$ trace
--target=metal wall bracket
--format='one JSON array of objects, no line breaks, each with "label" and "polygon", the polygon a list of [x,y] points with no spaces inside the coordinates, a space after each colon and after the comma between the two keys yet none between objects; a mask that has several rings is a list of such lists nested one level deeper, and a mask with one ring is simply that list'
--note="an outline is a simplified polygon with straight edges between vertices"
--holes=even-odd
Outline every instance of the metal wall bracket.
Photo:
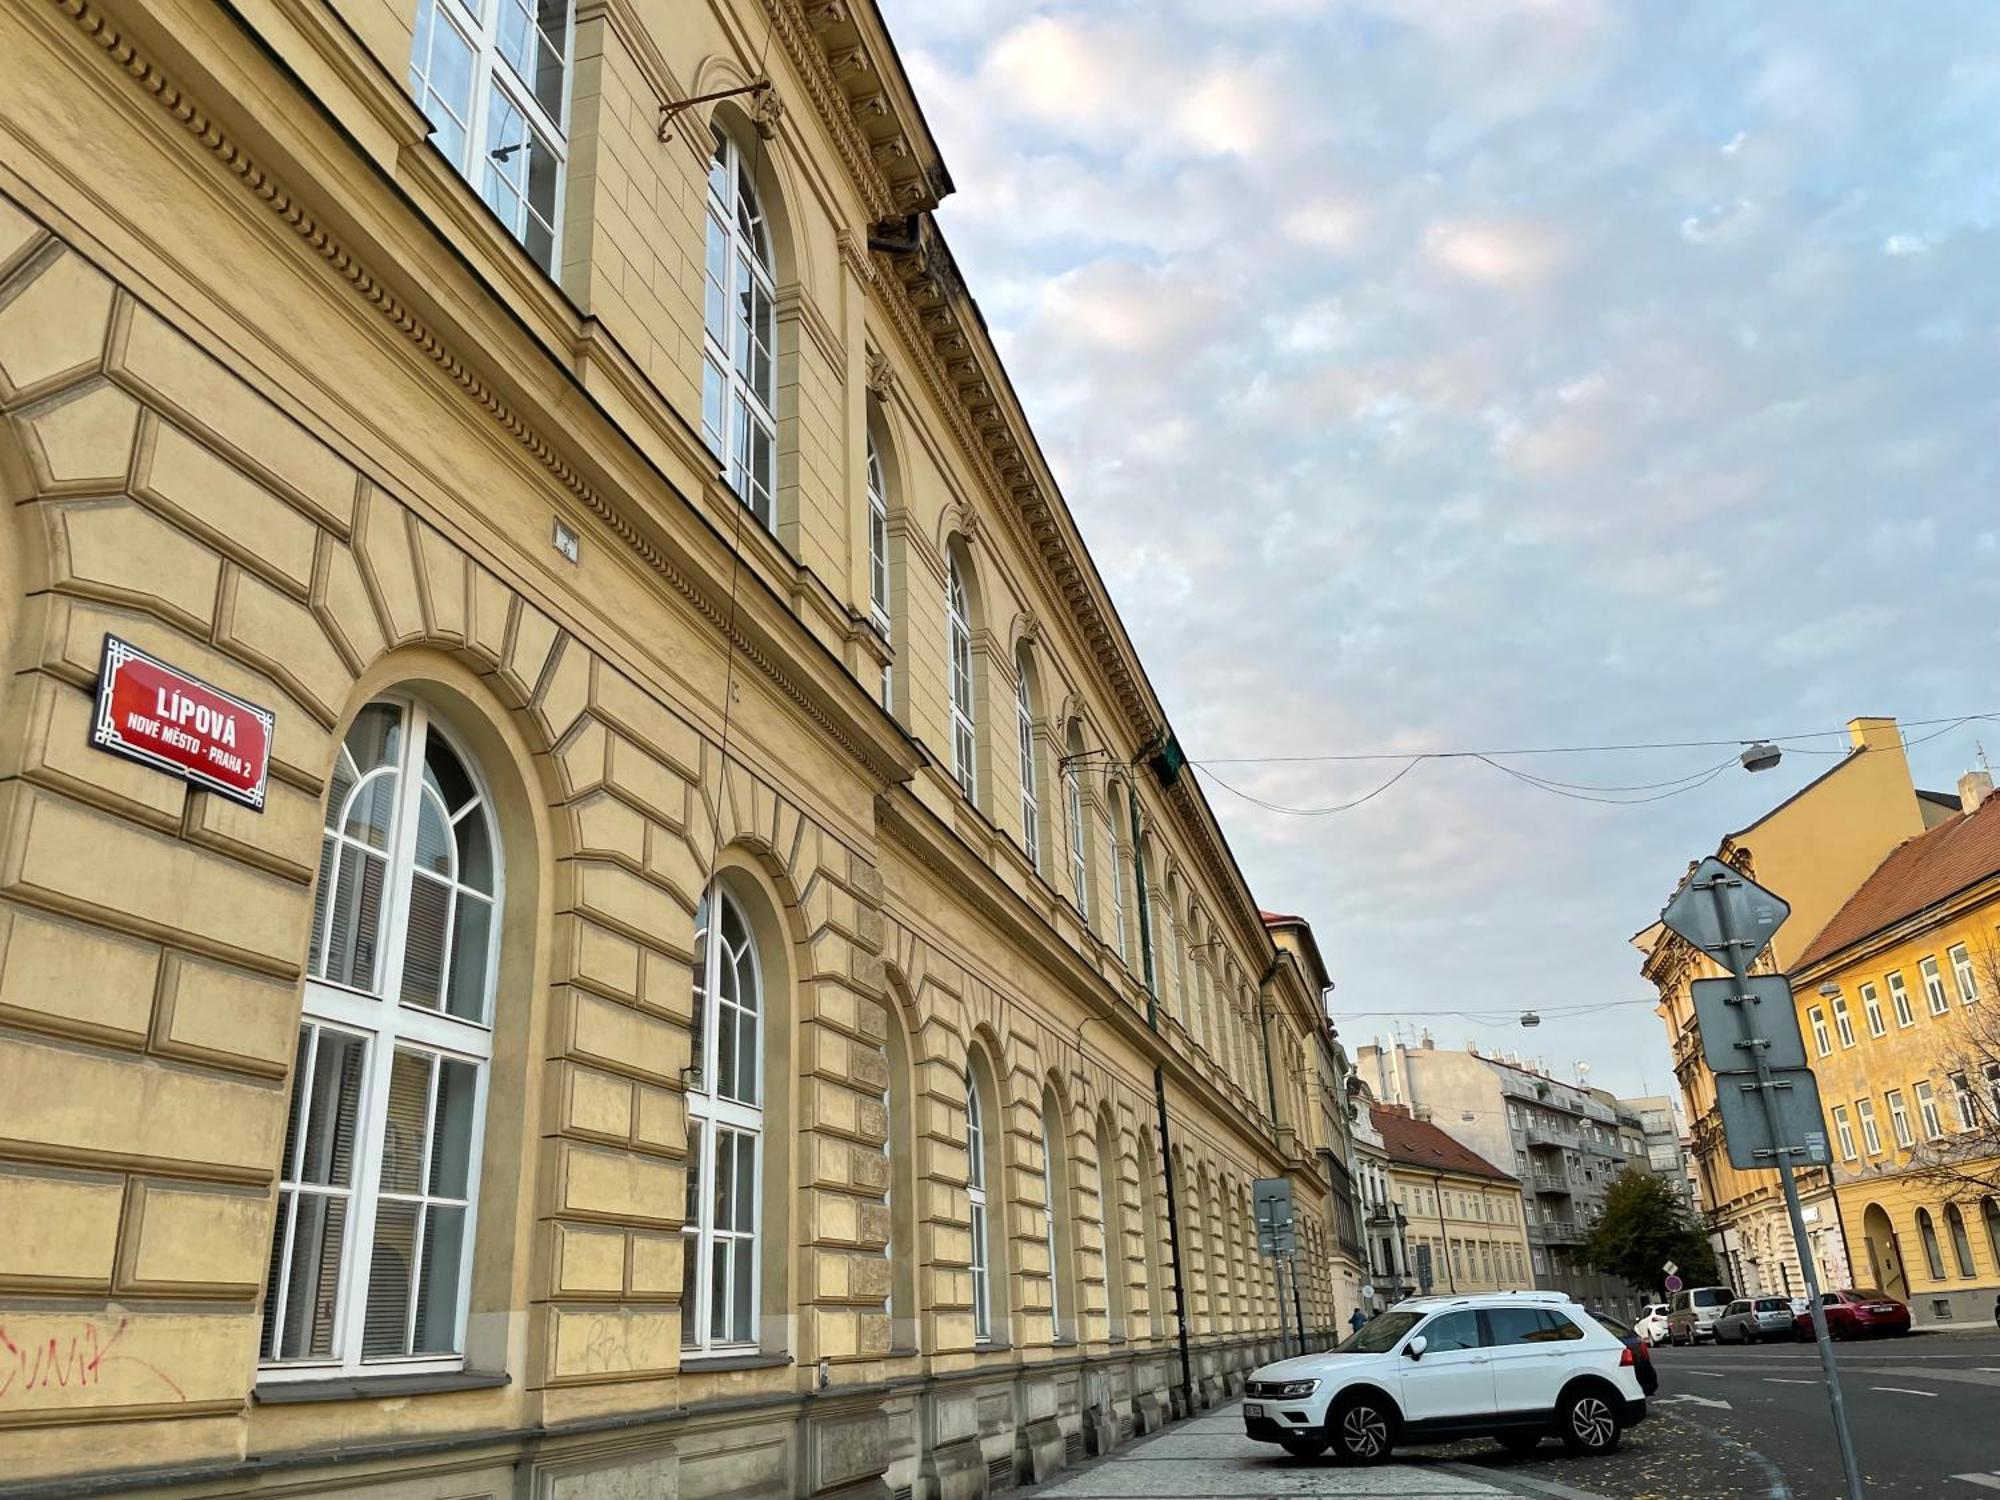
[{"label": "metal wall bracket", "polygon": [[658,139],[663,144],[672,141],[674,123],[680,114],[698,105],[745,95],[753,95],[752,121],[761,139],[769,140],[775,136],[777,120],[782,116],[783,107],[774,94],[771,80],[761,77],[746,85],[711,92],[661,104]]}]

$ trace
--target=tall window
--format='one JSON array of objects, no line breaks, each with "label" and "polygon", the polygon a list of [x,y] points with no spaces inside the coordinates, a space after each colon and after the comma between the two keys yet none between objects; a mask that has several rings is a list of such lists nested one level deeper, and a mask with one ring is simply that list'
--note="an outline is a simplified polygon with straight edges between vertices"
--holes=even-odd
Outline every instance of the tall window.
[{"label": "tall window", "polygon": [[985,1133],[978,1087],[969,1062],[966,1100],[968,1139],[968,1196],[970,1207],[970,1269],[975,1341],[982,1343],[990,1341],[992,1335],[991,1314],[989,1240]]},{"label": "tall window", "polygon": [[1057,1219],[1058,1199],[1057,1166],[1061,1139],[1059,1123],[1052,1119],[1048,1102],[1045,1097],[1042,1120],[1042,1140],[1044,1159],[1044,1199],[1045,1239],[1049,1269],[1051,1327],[1052,1337],[1062,1337],[1065,1313],[1061,1293],[1062,1270],[1057,1237]]},{"label": "tall window", "polygon": [[1967,1076],[1963,1071],[1950,1074],[1949,1079],[1953,1092],[1959,1132],[1973,1131],[1977,1123],[1977,1104]]},{"label": "tall window", "polygon": [[1914,1025],[1914,1018],[1904,980],[1900,972],[1888,974],[1886,980],[1895,1012],[1898,1026],[1904,1028]]},{"label": "tall window", "polygon": [[[871,434],[867,444],[867,475],[869,598],[872,621],[885,641],[891,638],[889,538],[886,488],[877,446]],[[893,665],[885,663],[881,674],[880,701],[885,709],[893,709]]]},{"label": "tall window", "polygon": [[487,799],[421,703],[377,702],[362,710],[337,753],[331,779],[265,1304],[260,1354],[277,1375],[456,1368],[461,1362],[484,1109],[492,1047],[491,1002],[497,958],[500,858]]},{"label": "tall window", "polygon": [[1913,1143],[1913,1137],[1903,1096],[1900,1090],[1889,1090],[1886,1096],[1895,1140],[1900,1147],[1909,1148]]},{"label": "tall window", "polygon": [[1948,1004],[1943,980],[1939,964],[1934,956],[1927,956],[1919,962],[1920,973],[1929,1012],[1934,1016],[1945,1014],[1948,1008]]},{"label": "tall window", "polygon": [[1129,957],[1123,865],[1123,844],[1120,833],[1123,820],[1118,805],[1121,788],[1113,785],[1107,787],[1107,799],[1111,807],[1111,819],[1109,829],[1109,874],[1115,944],[1120,958],[1129,963]]},{"label": "tall window", "polygon": [[1844,994],[1836,994],[1832,999],[1831,1004],[1837,1031],[1842,1047],[1854,1047],[1856,1040],[1850,1009]]},{"label": "tall window", "polygon": [[1831,1044],[1824,1014],[1820,1007],[1809,1008],[1808,1019],[1814,1042],[1817,1056],[1824,1057],[1830,1054]]},{"label": "tall window", "polygon": [[1884,1036],[1887,1030],[1876,987],[1871,983],[1863,983],[1859,987],[1869,1034],[1876,1038]]},{"label": "tall window", "polygon": [[1864,1146],[1869,1155],[1881,1154],[1881,1144],[1872,1099],[1856,1100],[1856,1113],[1861,1126]]},{"label": "tall window", "polygon": [[1845,1106],[1834,1106],[1832,1111],[1838,1143],[1842,1159],[1851,1161],[1858,1158],[1848,1112]]},{"label": "tall window", "polygon": [[1031,867],[1040,870],[1041,828],[1033,704],[1031,700],[1030,668],[1024,651],[1016,661],[1016,712],[1020,765],[1021,810],[1023,845]]},{"label": "tall window", "polygon": [[1918,1106],[1920,1122],[1926,1139],[1933,1140],[1941,1138],[1944,1133],[1939,1109],[1935,1098],[1932,1084],[1926,1079],[1915,1084],[1914,1095]]},{"label": "tall window", "polygon": [[976,799],[976,750],[972,659],[972,631],[969,601],[961,567],[955,555],[949,562],[947,596],[952,773],[967,797]]},{"label": "tall window", "polygon": [[691,1070],[687,1078],[688,1150],[681,1302],[683,1347],[694,1349],[741,1347],[757,1342],[759,1303],[757,1241],[761,1190],[763,1015],[762,977],[753,934],[740,903],[719,884],[706,893],[696,913]]},{"label": "tall window", "polygon": [[1928,1209],[1919,1207],[1916,1216],[1918,1229],[1931,1279],[1935,1282],[1945,1279],[1945,1270],[1942,1253],[1933,1218]]},{"label": "tall window", "polygon": [[1066,749],[1067,764],[1064,769],[1064,787],[1071,881],[1079,916],[1087,923],[1090,917],[1088,841],[1081,784],[1080,757],[1084,751],[1077,725],[1071,724]]},{"label": "tall window", "polygon": [[1098,1163],[1098,1193],[1104,1256],[1109,1338],[1121,1341],[1126,1335],[1129,1265],[1126,1240],[1123,1230],[1124,1216],[1121,1187],[1121,1161],[1115,1150],[1116,1131],[1109,1113],[1101,1113],[1096,1121],[1095,1140]]},{"label": "tall window", "polygon": [[554,272],[566,147],[567,86],[572,42],[572,0],[418,0],[409,76],[411,92],[431,123],[435,145],[473,186],[544,271]]},{"label": "tall window", "polygon": [[1957,1203],[1948,1203],[1944,1210],[1949,1234],[1952,1240],[1957,1272],[1963,1278],[1971,1278],[1976,1274],[1973,1252],[1961,1208]]},{"label": "tall window", "polygon": [[1953,967],[1955,981],[1961,1003],[1966,1004],[1976,1003],[1980,997],[1974,967],[1965,945],[1957,944],[1948,949],[1947,956]]},{"label": "tall window", "polygon": [[712,126],[714,148],[708,179],[704,308],[703,434],[711,449],[724,458],[728,483],[761,524],[774,530],[773,471],[775,441],[775,315],[773,258],[768,230],[746,159],[732,136]]}]

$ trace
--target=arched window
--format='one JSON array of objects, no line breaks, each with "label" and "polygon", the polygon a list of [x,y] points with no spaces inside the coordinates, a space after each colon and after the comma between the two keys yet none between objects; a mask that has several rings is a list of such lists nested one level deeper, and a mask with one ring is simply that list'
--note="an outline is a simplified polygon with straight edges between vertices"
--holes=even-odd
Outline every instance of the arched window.
[{"label": "arched window", "polygon": [[[871,620],[886,642],[892,638],[890,550],[887,493],[880,456],[873,433],[867,439],[868,580]],[[879,694],[883,709],[894,711],[893,665],[885,663],[882,669]]]},{"label": "arched window", "polygon": [[967,797],[977,801],[975,706],[972,663],[972,625],[970,604],[961,563],[955,553],[949,560],[947,596],[952,773]]},{"label": "arched window", "polygon": [[884,1250],[890,1262],[890,1288],[887,1308],[891,1321],[891,1348],[897,1352],[918,1349],[916,1218],[915,1123],[912,1105],[912,1047],[900,994],[893,987],[884,994],[889,1012],[887,1026],[888,1082],[883,1093],[886,1118],[885,1154],[888,1179],[883,1198],[889,1215],[888,1242]]},{"label": "arched window", "polygon": [[571,0],[501,0],[498,7],[475,0],[418,0],[408,79],[413,95],[431,123],[433,143],[476,190],[545,272],[555,272],[565,155],[573,11]]},{"label": "arched window", "polygon": [[337,751],[329,791],[260,1348],[271,1377],[356,1373],[391,1362],[397,1371],[455,1368],[461,1364],[492,1034],[492,997],[498,954],[501,857],[488,800],[468,766],[420,702],[382,701],[363,708]]},{"label": "arched window", "polygon": [[1125,1217],[1122,1199],[1122,1159],[1116,1149],[1118,1135],[1107,1107],[1098,1114],[1095,1131],[1098,1168],[1099,1213],[1102,1238],[1108,1338],[1121,1342],[1126,1336],[1129,1264],[1123,1227]]},{"label": "arched window", "polygon": [[683,1347],[701,1350],[755,1345],[760,1315],[758,1241],[762,1186],[764,993],[759,957],[749,921],[737,899],[719,882],[705,894],[696,915],[691,1066],[686,1089],[688,1150],[681,1309]]},{"label": "arched window", "polygon": [[1032,667],[1024,647],[1016,656],[1016,722],[1019,753],[1022,831],[1023,847],[1031,867],[1039,871],[1041,867],[1041,813],[1036,747],[1035,714],[1032,691]]},{"label": "arched window", "polygon": [[1155,1130],[1149,1125],[1141,1125],[1138,1131],[1135,1164],[1138,1172],[1141,1245],[1144,1260],[1149,1332],[1156,1337],[1164,1335],[1167,1325],[1167,1291],[1164,1273],[1164,1229],[1159,1205],[1163,1163]]},{"label": "arched window", "polygon": [[2000,1199],[1990,1195],[1981,1198],[1981,1215],[1987,1238],[1990,1252],[1997,1266],[2000,1266]]},{"label": "arched window", "polygon": [[[1158,868],[1150,835],[1139,835],[1135,855],[1135,880],[1138,885],[1137,899],[1144,905],[1158,903]],[[1150,911],[1142,910],[1140,915],[1150,926],[1150,940],[1142,943],[1143,981],[1149,992],[1164,1005],[1165,1000],[1160,983],[1162,968],[1159,951],[1163,938],[1157,922],[1152,922]]]},{"label": "arched window", "polygon": [[1927,1209],[1919,1208],[1916,1215],[1919,1232],[1925,1254],[1928,1270],[1933,1281],[1942,1281],[1946,1274],[1940,1245],[1932,1215]]},{"label": "arched window", "polygon": [[1058,1224],[1067,1225],[1066,1213],[1059,1218],[1059,1206],[1063,1204],[1064,1155],[1060,1105],[1051,1092],[1044,1090],[1041,1121],[1044,1173],[1044,1229],[1049,1268],[1051,1328],[1052,1337],[1058,1340],[1066,1337],[1069,1317],[1073,1310],[1064,1297],[1065,1269]]},{"label": "arched window", "polygon": [[1961,1209],[1955,1202],[1946,1206],[1945,1211],[1947,1226],[1952,1242],[1958,1273],[1963,1278],[1972,1278],[1975,1274],[1974,1255]]},{"label": "arched window", "polygon": [[993,1322],[991,1241],[988,1196],[990,1142],[987,1137],[979,1060],[976,1054],[969,1060],[966,1093],[968,1196],[970,1209],[969,1264],[975,1342],[991,1342]]},{"label": "arched window", "polygon": [[1078,913],[1085,923],[1089,923],[1091,908],[1089,893],[1089,843],[1081,781],[1081,757],[1084,752],[1079,725],[1071,722],[1065,746],[1064,788],[1071,883]]},{"label": "arched window", "polygon": [[713,153],[708,178],[705,276],[702,432],[711,449],[724,459],[727,481],[763,527],[775,529],[773,490],[776,396],[774,263],[769,233],[748,162],[733,136],[712,125]]},{"label": "arched window", "polygon": [[1129,965],[1131,958],[1127,927],[1124,866],[1124,851],[1127,846],[1123,803],[1124,789],[1120,784],[1108,784],[1107,801],[1110,811],[1109,883],[1115,945],[1121,960]]}]

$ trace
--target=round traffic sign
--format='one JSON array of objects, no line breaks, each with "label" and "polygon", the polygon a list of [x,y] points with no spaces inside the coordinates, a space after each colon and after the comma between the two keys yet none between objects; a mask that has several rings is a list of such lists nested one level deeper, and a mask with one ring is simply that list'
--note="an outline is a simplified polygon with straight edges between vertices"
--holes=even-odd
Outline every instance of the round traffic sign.
[{"label": "round traffic sign", "polygon": [[1681,1278],[1677,1275],[1670,1274],[1665,1278],[1664,1285],[1666,1291],[1670,1293],[1677,1292],[1682,1289],[1684,1284]]}]

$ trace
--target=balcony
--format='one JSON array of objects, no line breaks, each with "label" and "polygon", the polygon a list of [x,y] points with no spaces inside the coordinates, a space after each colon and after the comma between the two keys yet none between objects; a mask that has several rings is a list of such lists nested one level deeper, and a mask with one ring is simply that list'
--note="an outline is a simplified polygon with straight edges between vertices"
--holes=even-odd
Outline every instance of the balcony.
[{"label": "balcony", "polygon": [[1573,1219],[1546,1219],[1536,1223],[1531,1223],[1528,1227],[1531,1235],[1550,1243],[1581,1244],[1589,1232]]},{"label": "balcony", "polygon": [[1557,1149],[1577,1149],[1579,1142],[1575,1134],[1541,1125],[1528,1125],[1523,1131],[1526,1143],[1530,1148]]},{"label": "balcony", "polygon": [[1529,1179],[1533,1191],[1538,1194],[1570,1195],[1574,1190],[1573,1180],[1567,1172],[1538,1169],[1531,1173]]}]

